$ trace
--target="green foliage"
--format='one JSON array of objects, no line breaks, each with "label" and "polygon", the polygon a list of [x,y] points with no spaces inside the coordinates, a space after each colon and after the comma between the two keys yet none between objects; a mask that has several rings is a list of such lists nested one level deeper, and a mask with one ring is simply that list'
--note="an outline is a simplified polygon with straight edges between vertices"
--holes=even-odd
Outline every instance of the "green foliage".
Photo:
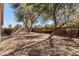
[{"label": "green foliage", "polygon": [[[45,4],[35,4],[35,6],[33,7],[37,8],[36,12],[37,13],[45,19],[42,20],[47,20],[52,19],[54,23],[55,28],[64,24],[68,22],[69,22],[70,19],[69,19],[72,14],[73,16],[74,11],[75,13],[75,7],[74,9],[75,5],[76,4],[69,4],[57,3],[51,4],[47,3]],[[37,7],[37,6],[38,6],[39,7]]]},{"label": "green foliage", "polygon": [[45,27],[47,29],[54,29],[54,25],[52,24],[48,25],[50,24],[46,24]]},{"label": "green foliage", "polygon": [[74,25],[71,23],[67,23],[66,26],[68,28],[70,28]]},{"label": "green foliage", "polygon": [[50,28],[50,26],[51,25],[47,24],[46,23],[45,28]]},{"label": "green foliage", "polygon": [[79,20],[78,21],[77,19],[76,24],[79,25]]},{"label": "green foliage", "polygon": [[[22,22],[23,22],[23,23],[26,28],[30,28],[31,31],[32,26],[36,21],[38,17],[35,12],[35,8],[32,7],[36,4],[27,4],[23,3],[21,4],[13,4],[12,7],[14,8],[16,15],[16,16],[18,20],[16,21]],[[17,6],[16,7],[16,5],[17,5]]]},{"label": "green foliage", "polygon": [[22,25],[18,24],[17,25],[16,24],[14,28],[15,30],[15,31],[20,28],[22,28]]},{"label": "green foliage", "polygon": [[75,7],[74,9],[75,5],[75,4],[68,3],[70,4],[56,3],[52,4],[48,3],[44,4],[46,3],[39,4],[41,3],[38,4],[34,3],[23,3],[21,4],[13,4],[13,7],[15,11],[16,15],[16,16],[18,19],[18,21],[22,21],[24,24],[25,25],[28,27],[30,27],[31,30],[32,26],[36,21],[38,17],[40,17],[45,18],[42,20],[47,20],[52,19],[54,23],[54,27],[57,28],[59,26],[63,25],[68,22],[69,22],[71,14],[72,16],[75,11]]}]

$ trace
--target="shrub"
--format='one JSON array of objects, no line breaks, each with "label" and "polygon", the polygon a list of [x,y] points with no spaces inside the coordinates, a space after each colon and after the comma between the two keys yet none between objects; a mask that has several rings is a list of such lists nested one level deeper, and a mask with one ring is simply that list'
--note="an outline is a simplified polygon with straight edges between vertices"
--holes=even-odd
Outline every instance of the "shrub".
[{"label": "shrub", "polygon": [[70,23],[66,24],[67,29],[68,28],[71,28],[73,26],[71,25],[73,24]]},{"label": "shrub", "polygon": [[22,25],[18,24],[17,25],[16,24],[14,28],[15,30],[15,31],[19,29],[20,28],[22,28]]},{"label": "shrub", "polygon": [[5,28],[4,31],[5,34],[10,35],[12,34],[13,30],[12,28]]}]

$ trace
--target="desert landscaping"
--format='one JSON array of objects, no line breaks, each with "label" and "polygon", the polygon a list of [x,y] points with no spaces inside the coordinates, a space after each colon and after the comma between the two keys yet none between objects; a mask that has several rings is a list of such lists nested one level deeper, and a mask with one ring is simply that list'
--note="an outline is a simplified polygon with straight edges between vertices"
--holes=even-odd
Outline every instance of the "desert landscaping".
[{"label": "desert landscaping", "polygon": [[67,37],[55,36],[52,37],[53,47],[52,49],[49,42],[49,39],[46,38],[48,38],[50,34],[41,33],[37,33],[31,32],[32,33],[23,32],[19,32],[21,33],[17,33],[19,34],[13,37],[7,38],[8,39],[4,38],[1,39],[4,41],[0,42],[0,55],[8,56],[12,55],[13,56],[19,56],[17,55],[22,56],[27,55],[31,56],[35,55],[33,56],[59,56],[64,55],[65,56],[70,55],[74,56],[77,55],[75,56],[79,55],[79,45],[78,41],[79,43],[79,38],[72,38],[72,41],[69,41]]},{"label": "desert landscaping", "polygon": [[[13,26],[11,22],[7,21],[4,23],[5,19],[1,18],[0,19],[0,23],[1,21],[2,19],[2,25],[1,23],[0,28],[1,26],[0,31],[1,29],[0,34],[0,56],[79,56],[79,4],[75,4],[74,2],[74,4],[68,3],[69,4],[55,3],[48,3],[44,4],[43,2],[43,4],[37,3],[39,4],[33,3],[14,3],[10,4],[4,4],[4,5],[3,9],[7,5],[9,5],[12,10],[14,11],[13,13],[15,14],[17,22],[17,24],[13,23]],[[7,24],[6,27],[3,27],[4,24],[7,23],[7,22],[10,23],[7,28]],[[18,24],[18,22],[22,22],[22,24]],[[37,24],[41,23],[40,24],[40,25]]]}]

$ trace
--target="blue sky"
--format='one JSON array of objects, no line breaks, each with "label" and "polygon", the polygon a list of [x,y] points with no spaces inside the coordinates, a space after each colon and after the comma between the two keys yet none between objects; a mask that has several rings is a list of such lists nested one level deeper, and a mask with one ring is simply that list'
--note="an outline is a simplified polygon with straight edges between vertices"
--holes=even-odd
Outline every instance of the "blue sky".
[{"label": "blue sky", "polygon": [[[15,20],[17,20],[15,16],[14,10],[12,9],[10,4],[4,4],[4,23],[3,27],[8,27],[9,24],[11,24],[13,28],[16,24],[19,24],[17,23],[22,24],[20,21],[20,23],[18,22]],[[46,21],[50,24],[51,24],[52,21]],[[39,23],[41,22],[37,23],[38,25],[42,23]]]},{"label": "blue sky", "polygon": [[17,23],[18,25],[18,22],[16,22],[16,18],[13,10],[10,5],[11,4],[4,4],[4,23],[3,27],[8,27],[9,23],[10,24],[14,27]]}]

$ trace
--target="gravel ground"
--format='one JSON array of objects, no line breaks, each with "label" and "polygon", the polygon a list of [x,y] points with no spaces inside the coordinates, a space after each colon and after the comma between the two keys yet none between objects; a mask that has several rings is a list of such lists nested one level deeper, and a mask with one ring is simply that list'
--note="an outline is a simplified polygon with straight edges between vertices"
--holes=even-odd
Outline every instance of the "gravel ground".
[{"label": "gravel ground", "polygon": [[[1,42],[0,43],[0,55],[15,56],[79,56],[79,38],[72,38],[72,40],[68,40],[67,37],[53,36],[52,38],[52,42],[54,46],[51,48],[50,45],[49,40],[47,40],[45,39],[49,37],[49,34],[37,33],[32,33],[34,32],[30,33],[18,33],[20,34],[13,36],[15,37],[9,38]],[[44,42],[41,42],[42,41]]]}]

